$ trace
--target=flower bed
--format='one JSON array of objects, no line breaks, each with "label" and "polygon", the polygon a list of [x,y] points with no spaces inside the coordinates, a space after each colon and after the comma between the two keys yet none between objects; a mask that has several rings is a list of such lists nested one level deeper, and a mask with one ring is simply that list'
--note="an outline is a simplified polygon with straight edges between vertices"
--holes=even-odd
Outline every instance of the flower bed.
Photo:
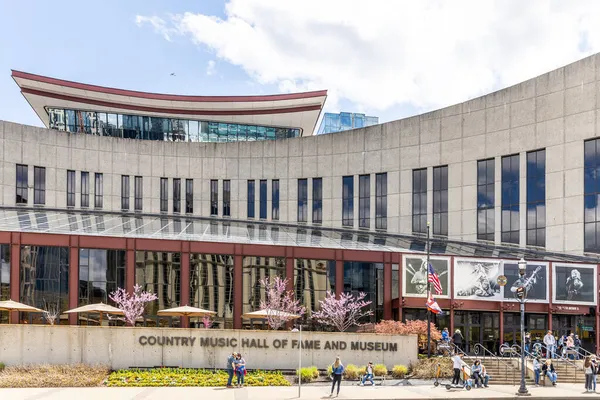
[{"label": "flower bed", "polygon": [[[198,369],[174,368],[155,368],[157,369],[139,370],[122,370],[111,373],[106,384],[110,387],[156,387],[169,386],[182,387],[191,386],[208,387],[225,386],[227,382],[228,376],[226,372],[222,370],[217,371]],[[290,386],[289,381],[279,372],[274,372],[262,371],[256,370],[248,373],[245,377],[245,385],[250,386]],[[234,377],[234,384],[236,381],[236,377]]]}]

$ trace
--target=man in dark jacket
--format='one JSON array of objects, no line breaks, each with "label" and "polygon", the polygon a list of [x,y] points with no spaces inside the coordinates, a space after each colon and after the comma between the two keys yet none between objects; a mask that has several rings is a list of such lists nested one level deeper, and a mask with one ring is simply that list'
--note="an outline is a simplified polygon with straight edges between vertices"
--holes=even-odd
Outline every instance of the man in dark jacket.
[{"label": "man in dark jacket", "polygon": [[232,388],[232,381],[234,374],[234,369],[235,357],[236,353],[233,353],[228,356],[226,370],[228,374],[227,388]]},{"label": "man in dark jacket", "polygon": [[459,349],[464,350],[463,347],[463,335],[462,335],[460,330],[458,329],[456,329],[454,334],[452,338],[453,340],[453,342]]}]

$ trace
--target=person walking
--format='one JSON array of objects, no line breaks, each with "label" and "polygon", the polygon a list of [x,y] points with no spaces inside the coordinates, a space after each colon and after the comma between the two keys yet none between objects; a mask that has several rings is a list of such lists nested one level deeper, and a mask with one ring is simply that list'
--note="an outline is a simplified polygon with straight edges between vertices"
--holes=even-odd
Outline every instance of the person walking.
[{"label": "person walking", "polygon": [[556,340],[551,330],[548,330],[546,335],[544,336],[543,341],[547,351],[546,357],[551,359],[555,358],[556,346]]},{"label": "person walking", "polygon": [[246,365],[245,361],[242,357],[241,353],[237,353],[236,357],[236,361],[234,362],[237,379],[237,387],[243,387],[244,385],[244,380],[246,373]]},{"label": "person walking", "polygon": [[535,386],[539,386],[539,383],[541,371],[541,365],[539,357],[537,358],[535,358],[533,362],[533,366],[535,377]]},{"label": "person walking", "polygon": [[580,353],[579,351],[581,347],[581,341],[578,335],[575,335],[574,340],[574,348],[576,352],[575,356],[578,361],[580,358]]},{"label": "person walking", "polygon": [[330,397],[331,396],[333,396],[334,387],[335,387],[337,381],[337,392],[336,396],[339,396],[340,386],[342,378],[342,375],[344,371],[344,367],[341,361],[339,356],[337,357],[336,357],[335,361],[332,365],[332,376],[333,380]]},{"label": "person walking", "polygon": [[227,361],[226,370],[228,374],[228,378],[226,387],[228,388],[232,388],[233,387],[232,382],[234,374],[235,367],[236,353],[232,353],[228,356]]},{"label": "person walking", "polygon": [[551,381],[553,386],[556,386],[557,378],[557,373],[556,373],[551,359],[547,359],[545,363],[542,367],[542,371]]},{"label": "person walking", "polygon": [[456,346],[459,349],[463,351],[464,351],[463,346],[463,342],[464,338],[460,330],[461,329],[456,329],[454,334],[452,338],[453,342]]},{"label": "person walking", "polygon": [[453,371],[454,373],[452,381],[452,385],[459,385],[461,372],[464,363],[462,359],[462,354],[458,353],[452,357],[453,365]]},{"label": "person walking", "polygon": [[569,353],[568,356],[568,358],[573,360],[574,358],[574,354],[572,354],[575,346],[574,338],[574,334],[572,333],[567,337],[566,344],[566,352]]},{"label": "person walking", "polygon": [[592,392],[593,384],[593,378],[594,370],[592,364],[591,359],[588,355],[584,361],[585,383],[585,388],[586,392]]},{"label": "person walking", "polygon": [[374,386],[373,375],[373,363],[371,362],[369,362],[366,368],[366,373],[360,385],[363,386],[368,379],[370,381],[372,386]]},{"label": "person walking", "polygon": [[597,391],[596,390],[597,378],[599,366],[595,355],[592,355],[591,359],[593,370],[592,384],[593,388],[593,392]]}]

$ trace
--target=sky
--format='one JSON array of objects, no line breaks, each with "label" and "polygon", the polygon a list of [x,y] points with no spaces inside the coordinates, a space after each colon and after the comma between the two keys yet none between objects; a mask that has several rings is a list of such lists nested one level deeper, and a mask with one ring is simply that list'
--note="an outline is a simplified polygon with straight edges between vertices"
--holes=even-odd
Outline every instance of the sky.
[{"label": "sky", "polygon": [[382,123],[464,101],[525,80],[600,51],[600,0],[469,0],[371,1],[339,0],[227,0],[177,1],[141,0],[92,2],[61,0],[36,2],[0,0],[0,119],[40,126],[41,122],[22,96],[9,74],[12,69],[92,84],[151,92],[200,95],[250,95],[328,89],[325,111],[350,111],[379,116]]}]

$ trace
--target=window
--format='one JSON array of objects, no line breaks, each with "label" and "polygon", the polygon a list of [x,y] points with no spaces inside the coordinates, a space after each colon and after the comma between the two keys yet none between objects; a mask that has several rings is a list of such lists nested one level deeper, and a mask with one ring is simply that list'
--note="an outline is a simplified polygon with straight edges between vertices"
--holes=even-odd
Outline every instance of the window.
[{"label": "window", "polygon": [[273,180],[272,183],[272,220],[279,220],[279,180]]},{"label": "window", "polygon": [[130,185],[129,180],[130,176],[122,175],[121,180],[121,209],[124,210],[129,210],[130,196]]},{"label": "window", "polygon": [[134,207],[136,211],[142,211],[143,207],[143,177],[139,176],[135,176],[134,185]]},{"label": "window", "polygon": [[344,176],[343,179],[342,206],[342,225],[353,227],[353,222],[354,190],[353,192],[354,176]]},{"label": "window", "polygon": [[[114,305],[108,296],[118,288],[125,288],[125,250],[109,250],[81,248],[79,254],[79,305],[93,304],[101,302]],[[91,321],[84,317],[80,319],[80,323],[84,324]]]},{"label": "window", "polygon": [[254,218],[255,216],[255,181],[253,180],[248,180],[247,183],[247,217],[250,218]]},{"label": "window", "polygon": [[180,213],[181,209],[181,180],[180,178],[177,178],[173,179],[173,212],[176,213]]},{"label": "window", "polygon": [[[189,284],[190,302],[191,306],[198,307],[216,312],[213,318],[214,326],[222,329],[233,324],[234,290],[233,284],[234,270],[234,258],[232,255],[220,254],[208,254],[192,253],[190,256],[190,280]],[[196,321],[197,327],[200,327],[201,321]]]},{"label": "window", "polygon": [[313,183],[312,194],[312,223],[322,223],[322,178],[313,178],[312,183]]},{"label": "window", "polygon": [[448,166],[442,166],[433,168],[433,234],[435,235],[448,236]]},{"label": "window", "polygon": [[504,243],[510,243],[519,244],[519,229],[520,225],[519,216],[519,154],[515,155],[502,157],[502,210],[501,233],[501,241]]},{"label": "window", "polygon": [[81,174],[81,208],[85,208],[89,207],[89,172],[82,171]]},{"label": "window", "polygon": [[526,244],[529,246],[534,246],[545,247],[545,228],[546,224],[545,215],[545,150],[527,152],[527,201]]},{"label": "window", "polygon": [[294,266],[293,285],[295,297],[306,309],[307,314],[310,314],[321,309],[321,303],[326,297],[328,291],[335,293],[334,279],[336,268],[336,262],[331,260],[313,259],[298,259],[294,260]]},{"label": "window", "polygon": [[267,180],[260,180],[260,185],[259,189],[260,191],[260,195],[259,202],[260,200],[259,209],[259,216],[262,220],[267,218]]},{"label": "window", "polygon": [[160,211],[163,212],[168,212],[168,178],[161,178],[160,181]]},{"label": "window", "polygon": [[383,230],[387,229],[387,173],[377,173],[376,176],[376,194],[375,217],[376,229],[380,229]]},{"label": "window", "polygon": [[228,218],[231,214],[231,184],[230,180],[224,180],[223,183],[223,216],[228,216]]},{"label": "window", "polygon": [[307,179],[298,179],[297,183],[298,187],[297,198],[297,222],[307,222],[307,206],[308,198]]},{"label": "window", "polygon": [[478,160],[477,169],[477,239],[480,240],[494,241],[495,225],[495,185],[495,159]]},{"label": "window", "polygon": [[193,179],[186,179],[186,196],[185,200],[186,208],[185,212],[189,214],[193,214]]},{"label": "window", "polygon": [[600,253],[600,206],[598,201],[600,198],[600,139],[595,139],[584,142],[584,252]]},{"label": "window", "polygon": [[95,208],[102,208],[103,206],[103,174],[101,173],[95,173]]},{"label": "window", "polygon": [[413,170],[413,205],[412,227],[414,233],[426,233],[427,227],[427,168]]},{"label": "window", "polygon": [[16,169],[16,204],[28,204],[28,165],[21,165],[17,164]]},{"label": "window", "polygon": [[211,201],[210,214],[214,216],[218,215],[218,180],[211,180],[210,183],[210,197]]},{"label": "window", "polygon": [[71,170],[67,170],[67,197],[66,201],[67,203],[67,207],[75,207],[75,183],[76,175],[75,171]]},{"label": "window", "polygon": [[370,175],[360,175],[359,178],[359,228],[370,228]]},{"label": "window", "polygon": [[45,203],[46,177],[46,171],[44,167],[40,167],[34,166],[34,205],[44,205]]}]

